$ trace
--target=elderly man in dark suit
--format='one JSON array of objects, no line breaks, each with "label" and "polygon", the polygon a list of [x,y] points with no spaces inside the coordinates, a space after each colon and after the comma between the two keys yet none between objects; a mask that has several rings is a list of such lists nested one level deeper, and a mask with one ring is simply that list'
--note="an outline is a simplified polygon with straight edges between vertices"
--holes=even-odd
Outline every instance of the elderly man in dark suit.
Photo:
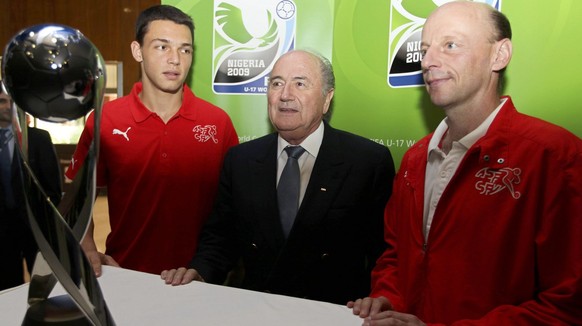
[{"label": "elderly man in dark suit", "polygon": [[[244,272],[241,284],[243,288],[342,304],[357,294],[368,294],[370,290],[370,272],[377,258],[384,248],[382,231],[384,207],[391,193],[394,170],[393,160],[388,149],[365,138],[332,128],[323,118],[328,111],[334,94],[334,77],[331,65],[327,59],[308,51],[292,51],[282,56],[276,63],[271,73],[268,90],[268,110],[270,119],[277,132],[232,148],[225,159],[220,182],[218,200],[201,236],[198,250],[189,267],[163,271],[161,277],[169,284],[178,285],[197,280],[221,284],[240,258]],[[294,164],[299,167],[299,185],[295,191],[287,185],[288,156],[296,157]],[[291,204],[286,203],[297,191],[299,199]],[[292,148],[298,149],[299,154],[292,153]]]},{"label": "elderly man in dark suit", "polygon": [[[25,195],[19,177],[21,173],[21,163],[18,159],[18,135],[13,133],[11,126],[13,119],[13,110],[11,98],[0,88],[0,168],[0,238],[0,258],[2,262],[2,268],[0,268],[0,290],[20,285],[24,282],[23,257],[27,261],[28,272],[31,271],[38,248],[29,228],[26,214]],[[61,198],[62,186],[62,177],[55,149],[48,132],[34,128],[27,128],[28,141],[27,160],[33,172],[46,193],[54,204],[58,204]],[[37,212],[38,207],[31,207],[33,212]]]}]

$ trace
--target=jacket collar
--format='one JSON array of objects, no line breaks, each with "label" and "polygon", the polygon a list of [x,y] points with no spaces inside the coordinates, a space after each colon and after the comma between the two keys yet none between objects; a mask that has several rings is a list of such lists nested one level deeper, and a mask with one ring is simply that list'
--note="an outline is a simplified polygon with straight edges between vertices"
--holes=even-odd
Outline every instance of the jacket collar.
[{"label": "jacket collar", "polygon": [[483,165],[496,169],[502,168],[508,165],[510,156],[509,147],[509,137],[513,122],[518,113],[510,97],[509,96],[505,96],[506,101],[497,115],[491,124],[485,135],[475,143],[470,150],[479,150],[479,162]]}]

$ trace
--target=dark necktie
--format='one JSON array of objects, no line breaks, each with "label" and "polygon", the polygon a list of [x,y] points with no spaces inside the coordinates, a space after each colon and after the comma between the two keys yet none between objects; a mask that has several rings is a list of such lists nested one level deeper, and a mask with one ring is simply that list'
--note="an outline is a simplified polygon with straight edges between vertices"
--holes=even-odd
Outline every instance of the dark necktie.
[{"label": "dark necktie", "polygon": [[9,142],[10,142],[13,136],[12,132],[8,129],[3,129],[5,130],[0,130],[0,176],[2,183],[3,192],[5,199],[5,203],[8,208],[13,208],[15,204],[11,181],[11,162]]},{"label": "dark necktie", "polygon": [[299,204],[300,184],[300,173],[298,163],[298,159],[306,150],[300,146],[289,146],[284,149],[287,152],[288,158],[285,166],[282,172],[277,189],[278,195],[278,204],[283,231],[286,237],[287,237],[293,225]]}]

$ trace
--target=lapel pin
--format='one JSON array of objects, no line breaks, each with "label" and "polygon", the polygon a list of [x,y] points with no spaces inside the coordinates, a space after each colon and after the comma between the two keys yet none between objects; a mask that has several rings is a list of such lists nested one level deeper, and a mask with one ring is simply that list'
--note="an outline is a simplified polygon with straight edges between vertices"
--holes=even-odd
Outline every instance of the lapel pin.
[{"label": "lapel pin", "polygon": [[325,192],[328,190],[325,188],[320,188],[321,191]]}]

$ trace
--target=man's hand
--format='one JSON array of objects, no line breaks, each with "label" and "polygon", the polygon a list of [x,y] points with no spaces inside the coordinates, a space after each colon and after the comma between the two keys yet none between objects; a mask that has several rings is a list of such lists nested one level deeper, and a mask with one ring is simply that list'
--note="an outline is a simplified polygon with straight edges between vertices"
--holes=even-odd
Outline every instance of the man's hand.
[{"label": "man's hand", "polygon": [[424,323],[415,316],[414,315],[402,313],[390,310],[374,314],[364,319],[363,326],[380,326],[399,325],[422,326],[426,326],[426,324]]},{"label": "man's hand", "polygon": [[102,273],[101,265],[108,265],[117,267],[121,267],[111,256],[98,252],[96,245],[94,241],[93,234],[94,224],[92,219],[89,224],[85,235],[81,242],[81,246],[94,271],[95,275],[98,277],[100,277]]},{"label": "man's hand", "polygon": [[354,301],[350,301],[347,303],[347,307],[353,309],[353,314],[365,318],[379,313],[385,311],[392,310],[392,305],[389,300],[385,297],[381,296],[382,297],[374,298],[368,297]]},{"label": "man's hand", "polygon": [[120,267],[118,263],[110,256],[99,252],[97,250],[89,252],[85,252],[85,255],[91,264],[96,276],[98,277],[102,275],[101,265],[107,265],[111,266]]},{"label": "man's hand", "polygon": [[161,272],[161,277],[165,282],[166,284],[170,284],[174,286],[187,284],[194,280],[195,281],[199,281],[204,282],[204,280],[198,272],[194,269],[187,269],[183,267],[177,269],[165,270]]},{"label": "man's hand", "polygon": [[93,269],[96,276],[100,277],[102,273],[102,265],[108,265],[118,267],[120,267],[118,263],[110,256],[99,252],[96,250],[88,250],[90,251],[85,250],[85,254],[89,261]]}]

